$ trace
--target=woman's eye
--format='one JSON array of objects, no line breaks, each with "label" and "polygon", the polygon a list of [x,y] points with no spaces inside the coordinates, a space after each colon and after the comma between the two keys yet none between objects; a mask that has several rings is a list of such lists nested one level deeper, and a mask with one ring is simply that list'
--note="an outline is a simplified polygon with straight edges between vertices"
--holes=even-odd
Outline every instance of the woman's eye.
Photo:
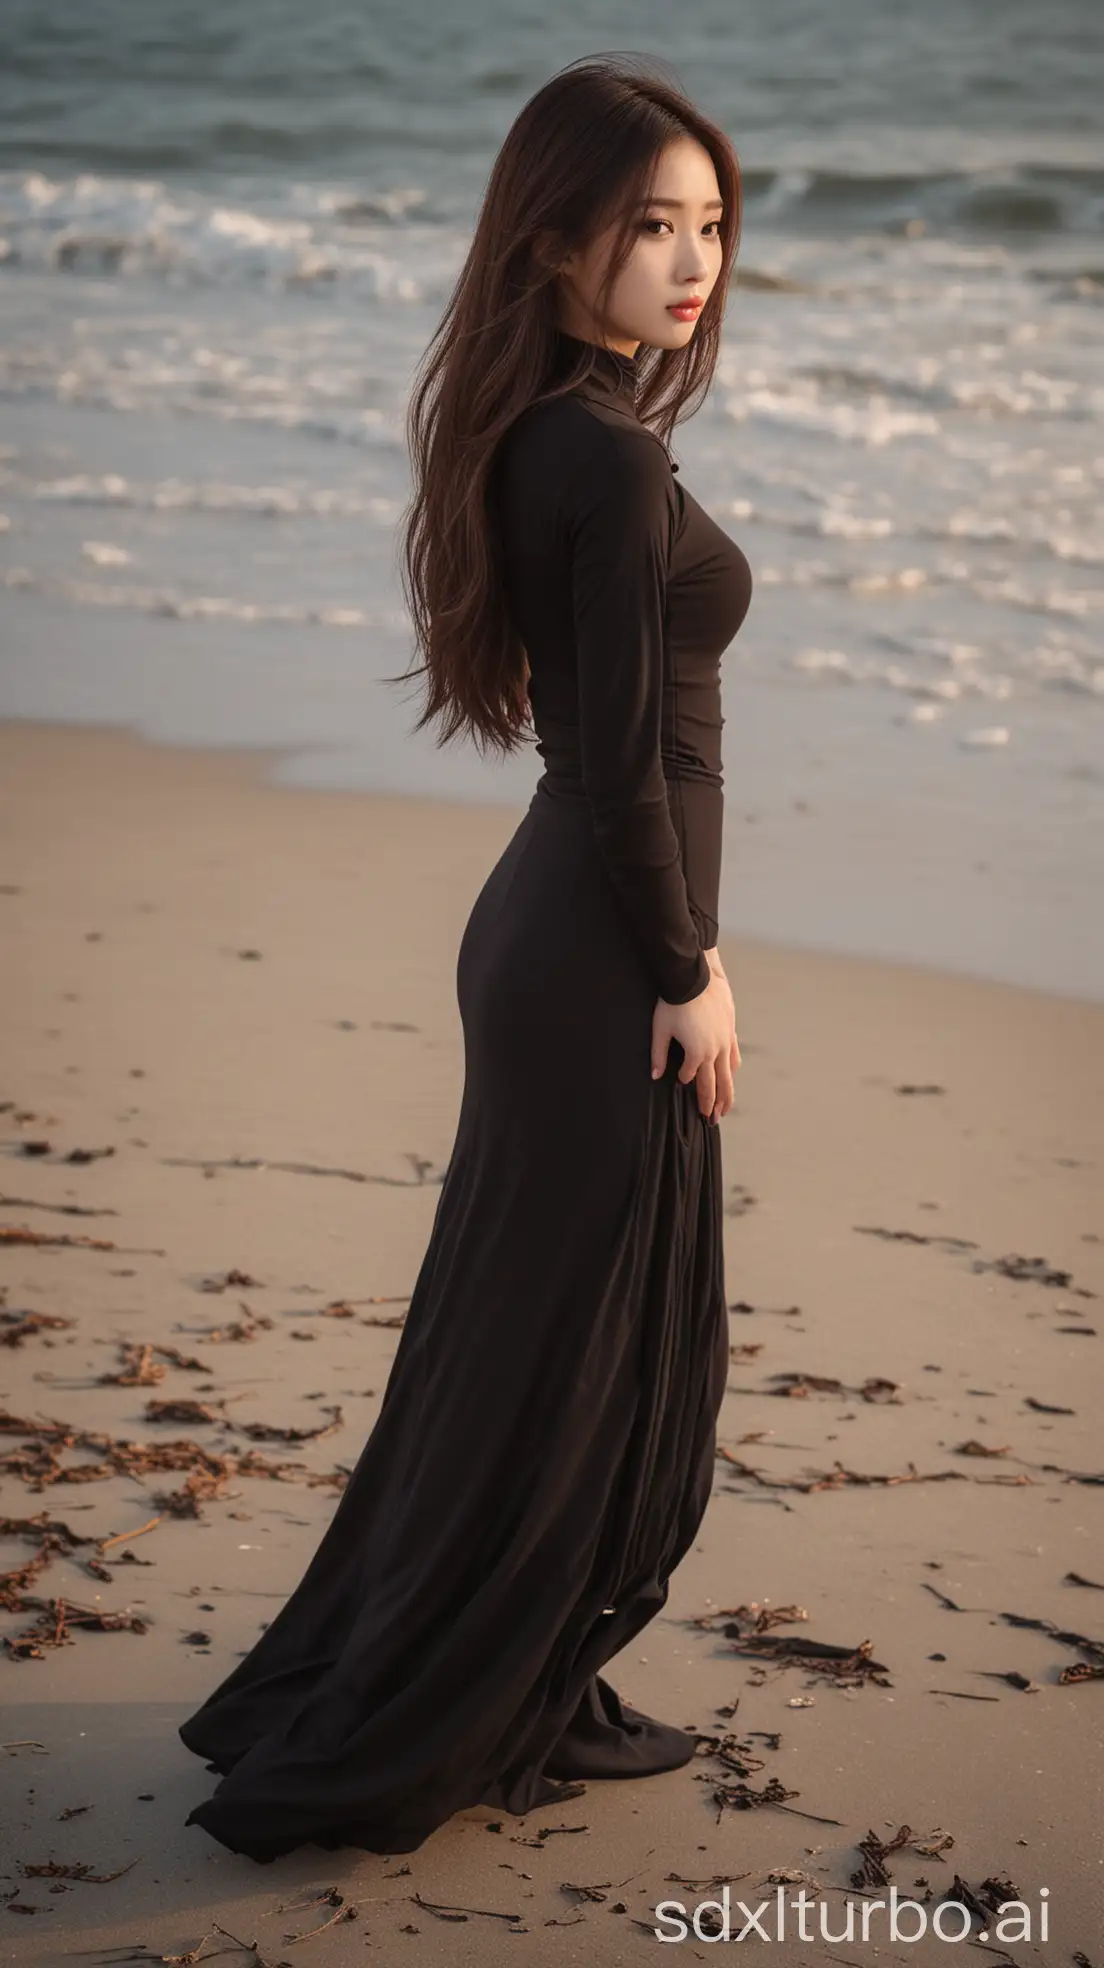
[{"label": "woman's eye", "polygon": [[[721,220],[708,221],[705,230],[708,236],[720,238]],[[652,227],[659,227],[669,224],[666,220],[658,218],[651,218],[643,221],[643,230]]]}]

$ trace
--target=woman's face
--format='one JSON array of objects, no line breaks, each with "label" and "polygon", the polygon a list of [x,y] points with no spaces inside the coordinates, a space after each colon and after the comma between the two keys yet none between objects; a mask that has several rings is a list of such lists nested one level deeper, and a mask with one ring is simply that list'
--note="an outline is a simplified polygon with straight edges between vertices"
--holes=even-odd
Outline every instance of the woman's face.
[{"label": "woman's face", "polygon": [[612,243],[612,229],[599,236],[585,251],[572,254],[562,265],[563,328],[586,339],[601,340],[631,357],[639,344],[671,349],[683,348],[692,338],[700,309],[681,315],[672,311],[673,303],[707,300],[720,274],[723,250],[720,225],[723,207],[713,162],[707,150],[695,139],[687,135],[674,141],[661,152],[650,198],[634,216],[635,244],[617,279],[604,321],[595,319],[596,297]]}]

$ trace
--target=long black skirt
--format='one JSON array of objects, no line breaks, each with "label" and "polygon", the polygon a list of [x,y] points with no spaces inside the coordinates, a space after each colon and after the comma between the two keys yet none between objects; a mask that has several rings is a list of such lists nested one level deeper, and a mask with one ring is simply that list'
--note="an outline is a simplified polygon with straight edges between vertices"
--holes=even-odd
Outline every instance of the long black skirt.
[{"label": "long black skirt", "polygon": [[599,1670],[664,1607],[670,1574],[691,1545],[708,1504],[729,1354],[723,1268],[720,1138],[677,1075],[684,1054],[673,1040],[663,1078],[649,1075],[654,988],[599,858],[586,802],[540,783],[524,818],[477,896],[460,944],[456,977],[466,1075],[453,1150],[376,1423],[303,1579],[247,1655],[178,1732],[222,1779],[189,1817],[231,1850],[268,1862],[303,1844],[411,1852],[456,1811],[483,1803],[518,1814],[578,1790],[587,1777],[632,1776],[675,1767],[693,1755],[693,1737],[624,1705]]}]

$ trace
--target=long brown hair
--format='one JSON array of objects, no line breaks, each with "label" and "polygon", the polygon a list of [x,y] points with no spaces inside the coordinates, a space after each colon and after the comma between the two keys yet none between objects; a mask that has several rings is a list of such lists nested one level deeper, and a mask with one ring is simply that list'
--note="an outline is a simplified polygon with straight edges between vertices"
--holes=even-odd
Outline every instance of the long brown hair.
[{"label": "long brown hair", "polygon": [[460,731],[506,755],[516,749],[529,716],[527,655],[507,616],[487,507],[487,490],[496,446],[528,405],[573,387],[596,359],[583,355],[578,371],[549,388],[558,322],[556,262],[620,220],[594,314],[602,320],[612,287],[635,242],[634,213],[650,192],[661,149],[688,133],[710,153],[724,205],[722,267],[689,343],[680,350],[640,350],[637,415],[666,442],[685,404],[697,409],[715,370],[726,296],[742,224],[741,178],[736,152],[724,132],[699,112],[660,62],[599,56],[576,61],[552,77],[522,108],[496,157],[464,267],[420,367],[405,425],[415,490],[403,516],[399,571],[423,664],[403,675],[426,674],[426,702],[413,730],[441,718],[438,747]]}]

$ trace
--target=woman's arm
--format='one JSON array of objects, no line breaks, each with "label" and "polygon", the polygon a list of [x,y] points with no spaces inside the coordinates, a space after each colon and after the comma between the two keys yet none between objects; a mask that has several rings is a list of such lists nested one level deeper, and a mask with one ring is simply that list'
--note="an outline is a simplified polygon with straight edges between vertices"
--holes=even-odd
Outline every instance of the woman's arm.
[{"label": "woman's arm", "polygon": [[658,995],[672,1005],[687,1003],[708,988],[711,974],[689,905],[678,837],[671,816],[661,754],[664,678],[664,628],[667,568],[676,510],[671,468],[661,445],[640,429],[615,430],[583,409],[566,516],[577,667],[582,778],[593,812],[599,850],[648,962]]}]

